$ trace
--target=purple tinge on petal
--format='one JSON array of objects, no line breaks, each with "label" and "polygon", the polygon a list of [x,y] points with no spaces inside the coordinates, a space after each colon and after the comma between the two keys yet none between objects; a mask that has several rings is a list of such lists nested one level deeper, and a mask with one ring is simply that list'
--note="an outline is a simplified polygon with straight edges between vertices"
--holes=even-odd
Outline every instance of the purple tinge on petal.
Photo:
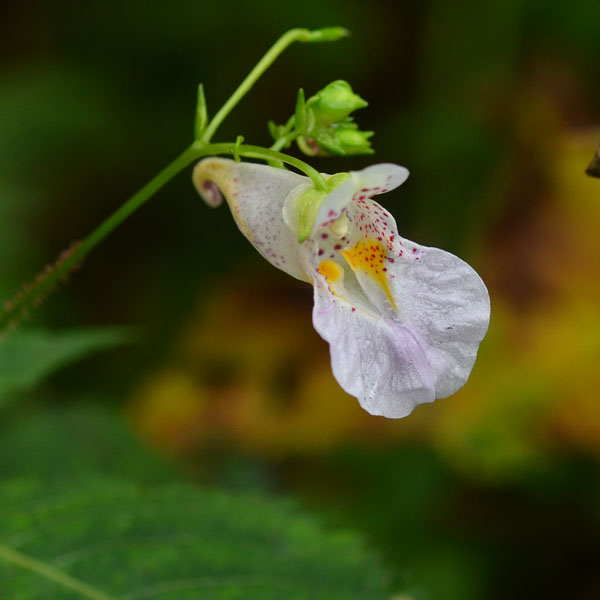
[{"label": "purple tinge on petal", "polygon": [[332,348],[332,365],[337,379],[346,391],[357,397],[361,406],[371,414],[392,418],[401,418],[407,416],[418,405],[434,401],[435,396],[431,366],[427,359],[425,350],[417,333],[398,323],[388,319],[369,320],[361,324],[357,323],[358,329],[347,330],[341,338],[331,340]]},{"label": "purple tinge on petal", "polygon": [[[365,377],[363,385],[363,392],[358,398],[363,408],[372,414],[392,418],[401,418],[409,415],[416,406],[434,401],[435,395],[432,368],[426,356],[426,350],[418,333],[392,319],[382,319],[380,334],[387,342],[382,340],[377,357],[377,364],[371,377]],[[385,334],[385,325],[389,328],[389,334]],[[371,387],[367,384],[371,380]]]},{"label": "purple tinge on petal", "polygon": [[389,318],[378,317],[376,306],[371,310],[354,310],[352,305],[337,298],[333,299],[326,289],[315,281],[315,306],[313,310],[313,323],[317,331],[330,345],[331,361],[334,376],[345,391],[358,399],[361,406],[371,414],[392,418],[400,418],[409,414],[417,405],[433,401],[435,397],[435,376],[427,356],[426,343],[414,328]]},{"label": "purple tinge on petal", "polygon": [[202,197],[207,204],[212,207],[216,207],[220,206],[223,201],[223,197],[216,183],[207,179],[202,182],[201,186],[200,193]]},{"label": "purple tinge on petal", "polygon": [[418,334],[412,331],[407,327],[398,322],[388,318],[383,320],[392,330],[394,334],[398,351],[398,355],[403,357],[403,360],[411,364],[419,374],[425,388],[433,390],[435,381],[432,375],[431,366],[427,358],[424,343]]}]

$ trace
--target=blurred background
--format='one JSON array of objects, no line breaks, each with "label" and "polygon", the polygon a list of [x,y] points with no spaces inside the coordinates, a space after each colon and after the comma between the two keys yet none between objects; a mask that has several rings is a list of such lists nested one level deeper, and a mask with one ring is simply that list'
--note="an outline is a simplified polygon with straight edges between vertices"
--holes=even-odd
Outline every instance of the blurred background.
[{"label": "blurred background", "polygon": [[[126,429],[190,480],[237,489],[256,487],[296,499],[334,527],[355,529],[384,557],[397,587],[411,598],[453,600],[525,598],[600,599],[600,284],[600,181],[583,174],[600,140],[600,6],[596,0],[398,1],[309,0],[232,2],[114,0],[48,3],[35,0],[5,5],[0,32],[0,298],[9,298],[72,241],[81,238],[191,142],[197,84],[202,80],[213,115],[276,37],[291,27],[346,26],[353,37],[334,44],[294,45],[281,57],[221,127],[214,141],[230,141],[241,133],[249,144],[269,145],[266,120],[284,121],[292,113],[299,86],[310,95],[334,79],[346,79],[371,105],[355,115],[363,130],[374,130],[375,160],[407,165],[412,175],[403,187],[378,199],[395,215],[402,236],[458,254],[477,269],[490,289],[492,322],[468,385],[453,397],[417,408],[410,417],[395,422],[371,416],[339,389],[330,371],[327,345],[311,327],[312,289],[268,265],[238,232],[226,207],[211,210],[199,200],[186,170],[87,258],[82,268],[23,325],[53,330],[121,325],[134,328],[141,342],[98,354],[59,371],[0,412],[0,477],[53,468],[47,448],[53,435],[75,456],[98,441],[104,469],[125,470],[134,479],[136,467],[126,449],[107,439],[103,414],[118,414]],[[324,172],[364,168],[372,157],[312,160]],[[60,467],[61,476],[70,477],[69,461]]]}]

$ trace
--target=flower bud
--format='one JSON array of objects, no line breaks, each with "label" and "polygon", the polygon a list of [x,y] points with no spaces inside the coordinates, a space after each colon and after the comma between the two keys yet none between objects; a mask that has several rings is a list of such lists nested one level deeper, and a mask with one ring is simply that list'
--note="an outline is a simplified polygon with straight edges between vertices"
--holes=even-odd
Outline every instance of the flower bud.
[{"label": "flower bud", "polygon": [[373,150],[371,149],[369,139],[374,132],[358,130],[357,125],[353,123],[348,123],[343,125],[333,126],[320,129],[314,132],[311,137],[303,138],[298,138],[298,144],[302,151],[309,155],[345,155],[372,154]]},{"label": "flower bud", "polygon": [[342,27],[328,27],[308,32],[306,41],[312,42],[331,41],[336,41],[344,37],[347,37],[351,34],[348,30]]},{"label": "flower bud", "polygon": [[364,154],[374,153],[370,146],[369,138],[373,135],[373,131],[363,131],[350,127],[344,127],[336,129],[335,141],[338,147],[342,149],[342,153],[347,155]]},{"label": "flower bud", "polygon": [[354,94],[352,88],[346,81],[340,80],[336,80],[318,92],[307,101],[307,105],[314,124],[312,128],[325,126],[343,121],[354,111],[360,108],[366,107],[368,103],[358,95]]}]

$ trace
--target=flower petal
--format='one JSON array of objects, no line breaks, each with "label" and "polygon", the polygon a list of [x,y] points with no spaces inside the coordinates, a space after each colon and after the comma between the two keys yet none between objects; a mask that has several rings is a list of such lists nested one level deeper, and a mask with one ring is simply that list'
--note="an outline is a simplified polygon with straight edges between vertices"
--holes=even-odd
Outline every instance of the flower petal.
[{"label": "flower petal", "polygon": [[390,320],[374,316],[343,301],[330,291],[323,277],[315,280],[315,304],[313,312],[313,325],[320,335],[329,342],[333,374],[343,389],[358,399],[361,406],[371,414],[392,418],[400,418],[408,415],[418,404],[434,401],[435,393],[430,364],[418,336],[407,327]]},{"label": "flower petal", "polygon": [[353,235],[346,238],[340,252],[352,269],[364,293],[383,316],[408,328],[421,341],[431,368],[435,394],[439,398],[451,395],[464,385],[472,369],[479,345],[487,330],[490,312],[489,294],[479,275],[467,264],[452,254],[436,248],[424,247],[398,236],[394,217],[374,200],[359,198],[348,207],[347,213],[352,222]]},{"label": "flower petal", "polygon": [[309,179],[282,169],[215,158],[201,161],[194,170],[194,184],[209,204],[216,205],[221,201],[220,189],[226,197],[239,228],[268,261],[296,278],[314,282],[315,292],[314,327],[330,343],[333,372],[342,387],[357,398],[367,412],[393,418],[405,417],[416,405],[452,394],[466,382],[475,360],[478,347],[487,330],[490,308],[487,289],[475,271],[460,259],[442,250],[420,246],[399,237],[393,216],[370,198],[400,185],[409,175],[405,168],[390,164],[376,165],[355,173],[326,197],[318,211],[316,226],[303,244],[298,243],[297,233],[284,222],[284,214],[293,225],[294,198],[312,185]]},{"label": "flower petal", "polygon": [[[327,311],[330,316],[345,310],[328,324],[320,317],[324,298],[319,299],[321,309],[314,314],[315,327],[331,344],[332,363],[336,377],[344,389],[358,397],[362,405],[370,412],[387,416],[403,416],[428,397],[424,390],[429,389],[433,397],[439,398],[454,394],[466,381],[474,364],[479,344],[487,331],[490,309],[488,291],[475,271],[460,259],[442,250],[421,246],[398,236],[393,216],[373,200],[357,199],[348,206],[346,213],[350,222],[349,233],[333,245],[329,236],[321,241],[319,251],[328,262],[333,259],[329,252],[337,249],[354,275],[356,283],[351,287],[352,278],[346,275],[344,291],[326,278],[329,293],[334,295],[336,310]],[[360,363],[366,362],[378,377],[384,377],[383,370],[388,369],[389,386],[380,379],[374,385],[365,373],[359,378]],[[377,400],[368,394],[371,385],[380,386],[383,399]],[[374,348],[379,359],[369,359],[364,347]],[[361,303],[353,301],[361,295],[355,291],[359,285],[365,299]],[[357,315],[363,324],[359,330],[355,325]],[[372,366],[373,360],[379,360],[385,367]],[[349,309],[344,309],[344,300],[352,302]],[[354,363],[350,355],[362,357]],[[396,389],[397,399],[393,400],[392,389]],[[399,383],[393,383],[393,377],[399,378]],[[344,332],[336,334],[335,327]]]},{"label": "flower petal", "polygon": [[409,253],[393,263],[390,269],[390,285],[397,307],[396,321],[414,331],[418,332],[428,360],[431,366],[436,398],[446,397],[454,393],[465,384],[475,361],[479,345],[487,331],[490,314],[490,304],[489,295],[485,285],[477,273],[466,263],[457,257],[443,250],[421,246],[400,238]]},{"label": "flower petal", "polygon": [[316,222],[317,227],[327,226],[334,222],[342,213],[344,208],[353,200],[370,198],[376,195],[390,191],[403,183],[407,178],[409,174],[408,170],[401,166],[388,163],[383,163],[368,167],[360,171],[350,173],[351,177],[327,196],[319,210]]},{"label": "flower petal", "polygon": [[[363,291],[383,316],[393,317],[398,309],[390,287],[390,280],[394,277],[390,272],[390,268],[405,252],[392,215],[379,204],[368,197],[362,192],[355,200],[348,205],[345,214],[349,222],[347,234],[333,244],[333,250],[338,249],[341,256],[352,270]],[[325,254],[328,237],[321,244]]]},{"label": "flower petal", "polygon": [[200,195],[211,205],[218,205],[218,187],[225,196],[237,225],[242,232],[264,257],[275,266],[296,278],[306,281],[302,250],[295,236],[285,224],[282,215],[282,209],[285,198],[295,188],[306,183],[309,179],[284,169],[220,158],[209,158],[197,163],[193,173],[193,182]]}]

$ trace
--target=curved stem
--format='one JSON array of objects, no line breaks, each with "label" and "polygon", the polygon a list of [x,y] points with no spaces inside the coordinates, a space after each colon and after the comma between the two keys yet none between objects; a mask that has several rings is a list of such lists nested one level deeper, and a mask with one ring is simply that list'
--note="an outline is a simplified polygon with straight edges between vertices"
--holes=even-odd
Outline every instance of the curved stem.
[{"label": "curved stem", "polygon": [[136,210],[185,167],[198,157],[198,153],[191,147],[190,147],[169,164],[127,201],[116,211],[102,223],[82,242],[81,247],[83,252],[87,252],[93,248],[118,226],[122,222]]},{"label": "curved stem", "polygon": [[192,162],[204,156],[222,154],[231,154],[270,161],[280,161],[296,168],[312,179],[317,189],[326,191],[326,182],[317,170],[301,160],[274,150],[256,146],[231,143],[205,144],[201,142],[195,142],[168,165],[96,228],[82,241],[74,244],[67,250],[62,253],[54,264],[43,271],[13,299],[5,303],[4,308],[0,314],[0,334],[35,306],[50,292],[72,271],[80,264],[84,257],[135,211],[184,168]]},{"label": "curved stem", "polygon": [[300,132],[296,131],[289,133],[278,138],[270,148],[271,150],[278,151],[287,146],[292,142],[293,142],[295,138],[299,137]]},{"label": "curved stem", "polygon": [[234,148],[238,155],[250,158],[255,158],[270,161],[279,161],[290,165],[298,169],[312,179],[316,188],[321,191],[327,191],[326,181],[321,174],[307,163],[294,157],[272,149],[251,145],[239,145],[228,143],[218,143],[205,146],[201,144],[194,144],[193,147],[210,149],[210,154],[233,154]]},{"label": "curved stem", "polygon": [[306,29],[297,28],[289,31],[282,35],[255,66],[213,118],[206,129],[201,139],[205,143],[209,142],[219,126],[225,118],[246,93],[251,89],[254,84],[284,50],[290,45],[296,41],[312,41],[313,37],[310,31]]},{"label": "curved stem", "polygon": [[74,244],[67,250],[62,253],[55,264],[41,272],[33,282],[25,287],[13,300],[5,303],[4,309],[0,314],[0,333],[16,321],[32,307],[39,303],[50,291],[74,269],[79,265],[83,258],[121,223],[159,190],[164,185],[192,161],[202,155],[197,148],[190,147],[162,170],[143,187],[110,216],[91,232],[83,241]]},{"label": "curved stem", "polygon": [[60,255],[55,263],[41,272],[31,284],[26,286],[13,300],[6,302],[0,316],[0,334],[21,317],[32,307],[40,303],[43,298],[80,263],[85,256],[164,185],[192,161],[204,156],[218,154],[231,154],[237,158],[241,156],[261,159],[276,165],[286,163],[298,169],[311,178],[319,191],[326,191],[326,184],[322,175],[315,169],[303,161],[278,151],[298,135],[289,131],[295,121],[291,117],[285,128],[284,137],[277,140],[271,149],[238,143],[230,144],[210,144],[210,140],[224,119],[264,72],[287,47],[295,41],[310,42],[335,41],[349,34],[341,26],[316,30],[292,29],[281,36],[267,52],[208,124],[203,86],[199,85],[195,133],[196,141],[178,157],[168,165],[87,236],[83,241],[74,244]]},{"label": "curved stem", "polygon": [[244,145],[240,147],[240,154],[249,158],[254,158],[274,160],[279,160],[296,168],[303,172],[312,179],[317,190],[322,191],[327,191],[327,186],[325,180],[321,174],[307,163],[301,160],[286,154],[273,150],[255,146]]}]

